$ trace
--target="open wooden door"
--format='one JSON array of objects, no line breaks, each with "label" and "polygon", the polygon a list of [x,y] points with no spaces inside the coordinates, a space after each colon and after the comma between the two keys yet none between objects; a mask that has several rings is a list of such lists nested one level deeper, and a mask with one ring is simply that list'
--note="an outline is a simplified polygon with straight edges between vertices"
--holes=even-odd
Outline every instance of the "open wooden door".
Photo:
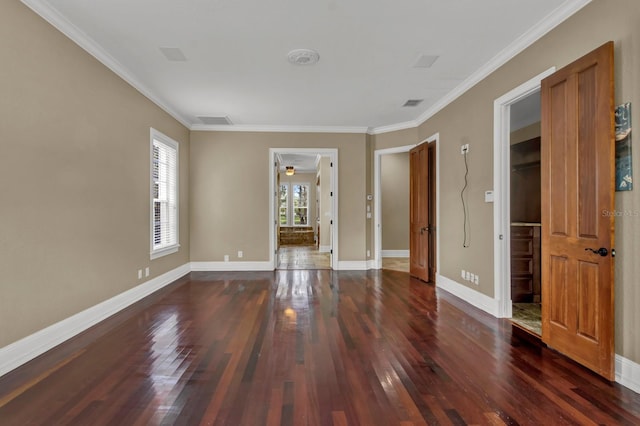
[{"label": "open wooden door", "polygon": [[542,338],[545,343],[610,380],[614,379],[614,285],[613,258],[614,229],[613,214],[606,214],[614,211],[614,160],[613,43],[609,42],[542,81],[542,171]]},{"label": "open wooden door", "polygon": [[437,186],[436,161],[436,151],[437,147],[435,142],[430,142],[428,145],[429,163],[428,196],[429,201],[428,226],[428,273],[429,281],[435,283],[436,279],[437,266],[436,259],[436,250],[437,246],[436,241],[436,220],[437,216],[436,211],[436,190]]},{"label": "open wooden door", "polygon": [[426,142],[410,150],[410,275],[418,278],[424,281],[429,281],[429,202],[429,148]]}]

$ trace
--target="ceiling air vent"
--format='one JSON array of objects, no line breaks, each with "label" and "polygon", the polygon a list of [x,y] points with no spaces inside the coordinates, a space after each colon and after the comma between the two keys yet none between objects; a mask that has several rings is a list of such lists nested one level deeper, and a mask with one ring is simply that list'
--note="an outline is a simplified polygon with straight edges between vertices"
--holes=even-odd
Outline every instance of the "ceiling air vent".
[{"label": "ceiling air vent", "polygon": [[179,48],[169,47],[160,47],[159,50],[163,53],[167,60],[174,62],[183,62],[187,61],[187,59],[183,52]]},{"label": "ceiling air vent", "polygon": [[230,119],[226,116],[198,116],[197,118],[203,123],[207,125],[229,125],[233,124]]},{"label": "ceiling air vent", "polygon": [[422,55],[419,55],[415,62],[413,66],[415,68],[430,68],[436,61],[439,57],[440,56],[432,55],[420,54]]},{"label": "ceiling air vent", "polygon": [[422,102],[423,102],[423,99],[409,99],[404,103],[403,107],[414,107],[418,105]]}]

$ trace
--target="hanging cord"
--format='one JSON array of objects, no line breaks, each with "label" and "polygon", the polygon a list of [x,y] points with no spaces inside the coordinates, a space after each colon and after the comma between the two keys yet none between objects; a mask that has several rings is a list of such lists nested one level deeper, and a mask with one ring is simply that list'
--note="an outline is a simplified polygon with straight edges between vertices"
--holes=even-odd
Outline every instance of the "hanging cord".
[{"label": "hanging cord", "polygon": [[[470,243],[470,234],[469,237],[469,242],[467,232],[468,225],[467,227],[468,221],[468,211],[464,196],[465,191],[468,186],[468,178],[469,170],[467,160],[467,154],[466,150],[463,155],[464,159],[465,169],[464,182],[464,186],[462,189],[460,194],[463,208],[464,221],[463,224],[463,247],[465,248],[469,247]],[[470,222],[469,224],[469,234],[470,232]]]}]

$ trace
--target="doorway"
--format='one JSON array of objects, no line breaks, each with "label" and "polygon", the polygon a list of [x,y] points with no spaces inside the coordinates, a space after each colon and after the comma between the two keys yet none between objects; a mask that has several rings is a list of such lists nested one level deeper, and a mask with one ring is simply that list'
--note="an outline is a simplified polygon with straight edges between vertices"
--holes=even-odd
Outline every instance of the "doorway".
[{"label": "doorway", "polygon": [[271,148],[270,153],[270,244],[271,250],[270,261],[274,269],[338,269],[337,244],[338,237],[337,232],[337,149]]},{"label": "doorway", "polygon": [[[528,103],[535,98],[530,97],[540,93],[541,81],[556,70],[552,67],[494,101],[494,228],[496,237],[494,245],[494,291],[497,304],[497,317],[508,318],[513,318],[512,285],[512,219],[511,181],[512,167],[511,162],[512,148],[511,144],[512,136],[512,107],[522,101],[521,107],[527,103],[526,99],[530,98]],[[515,253],[518,254],[520,250],[527,255],[534,250],[527,247],[520,247],[525,243],[516,238],[515,245]],[[529,227],[522,230],[516,227],[515,232],[516,237],[523,233],[535,232],[537,228]],[[518,263],[518,268],[529,268],[528,259]]]},{"label": "doorway", "polygon": [[[376,269],[389,269],[409,271],[409,254],[405,251],[383,250],[383,229],[384,225],[383,216],[383,180],[382,165],[384,155],[407,154],[418,145],[408,145],[393,148],[374,150],[374,240],[373,263]],[[432,209],[430,213],[437,224],[439,220],[439,181],[438,177],[439,151],[436,147],[439,139],[439,134],[434,134],[420,143],[427,143],[431,148],[431,159],[434,165],[430,169],[432,173],[429,177],[431,188],[432,200],[430,204]],[[432,254],[431,261],[432,280],[435,282],[439,268],[439,259],[437,255],[440,245],[439,234],[435,226],[431,235],[429,250]],[[406,228],[406,233],[409,234],[409,222],[407,217]],[[408,191],[410,183],[408,179],[406,185]],[[387,257],[392,254],[394,257]],[[407,158],[407,168],[409,163]],[[404,257],[395,257],[400,255]]]}]

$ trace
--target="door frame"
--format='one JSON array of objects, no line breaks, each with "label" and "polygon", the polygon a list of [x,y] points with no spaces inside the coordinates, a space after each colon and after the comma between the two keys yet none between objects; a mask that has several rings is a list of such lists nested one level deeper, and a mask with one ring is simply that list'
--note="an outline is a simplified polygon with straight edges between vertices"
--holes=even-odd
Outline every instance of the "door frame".
[{"label": "door frame", "polygon": [[275,256],[277,252],[277,237],[275,234],[275,225],[277,218],[275,214],[275,200],[278,188],[274,187],[275,173],[273,165],[277,161],[276,157],[280,154],[317,154],[323,157],[329,157],[333,165],[331,168],[330,189],[334,195],[331,198],[331,219],[333,222],[331,230],[331,268],[338,271],[338,226],[339,222],[338,217],[338,149],[332,148],[269,148],[269,155],[269,246],[270,248],[269,261],[271,269],[275,270],[277,266],[277,260]]},{"label": "door frame", "polygon": [[374,269],[382,269],[381,214],[381,159],[383,155],[408,152],[413,148],[423,143],[436,143],[436,241],[436,278],[440,269],[440,235],[438,226],[440,222],[440,158],[439,133],[435,133],[417,144],[377,150],[374,151],[374,195],[373,199],[374,203],[374,242],[373,261]]},{"label": "door frame", "polygon": [[493,191],[494,205],[493,209],[494,217],[494,297],[497,309],[496,318],[512,318],[511,284],[510,203],[510,113],[511,105],[540,90],[542,80],[556,71],[557,67],[553,66],[503,95],[494,101],[494,186]]}]

